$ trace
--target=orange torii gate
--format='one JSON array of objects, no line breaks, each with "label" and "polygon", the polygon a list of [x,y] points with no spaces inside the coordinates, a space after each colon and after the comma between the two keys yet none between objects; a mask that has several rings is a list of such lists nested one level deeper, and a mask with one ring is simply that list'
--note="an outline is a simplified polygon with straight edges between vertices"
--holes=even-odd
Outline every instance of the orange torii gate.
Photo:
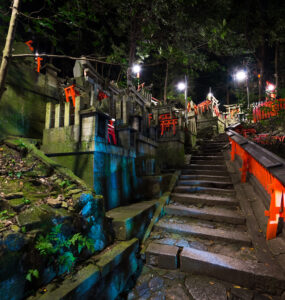
[{"label": "orange torii gate", "polygon": [[159,116],[161,131],[161,136],[163,136],[164,132],[172,127],[173,131],[173,135],[177,134],[176,133],[176,125],[178,125],[178,119],[176,118],[171,118],[170,113],[166,113],[168,114],[163,114]]}]

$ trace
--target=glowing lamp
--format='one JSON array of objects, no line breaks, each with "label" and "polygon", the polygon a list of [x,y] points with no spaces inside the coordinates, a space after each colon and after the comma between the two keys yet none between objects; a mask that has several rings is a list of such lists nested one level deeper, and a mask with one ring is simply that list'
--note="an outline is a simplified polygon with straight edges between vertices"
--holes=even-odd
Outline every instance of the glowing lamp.
[{"label": "glowing lamp", "polygon": [[180,82],[180,84],[179,82],[177,86],[178,90],[182,91],[186,89],[186,86],[184,82]]},{"label": "glowing lamp", "polygon": [[140,65],[134,65],[132,69],[133,72],[136,73],[140,73],[141,69]]},{"label": "glowing lamp", "polygon": [[270,84],[267,85],[266,90],[270,92],[274,91],[275,89],[275,85],[270,83]]},{"label": "glowing lamp", "polygon": [[243,80],[247,79],[247,73],[245,71],[241,70],[242,71],[238,71],[235,75],[235,77],[237,81],[245,81]]}]

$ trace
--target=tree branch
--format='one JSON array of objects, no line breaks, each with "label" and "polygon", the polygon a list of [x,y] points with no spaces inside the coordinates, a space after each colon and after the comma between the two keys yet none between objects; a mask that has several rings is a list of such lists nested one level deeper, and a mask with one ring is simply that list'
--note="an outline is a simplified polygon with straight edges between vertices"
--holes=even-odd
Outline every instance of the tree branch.
[{"label": "tree branch", "polygon": [[117,63],[111,63],[100,60],[93,58],[83,57],[76,57],[65,55],[46,54],[45,54],[13,54],[9,57],[13,58],[24,57],[45,57],[60,58],[64,58],[74,60],[82,60],[91,61],[104,64],[110,65],[114,65],[121,66],[121,64]]}]

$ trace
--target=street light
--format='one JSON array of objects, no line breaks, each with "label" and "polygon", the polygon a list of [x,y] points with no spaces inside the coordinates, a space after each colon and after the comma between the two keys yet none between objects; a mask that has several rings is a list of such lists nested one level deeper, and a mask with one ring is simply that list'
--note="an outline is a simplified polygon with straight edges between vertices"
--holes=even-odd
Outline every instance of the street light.
[{"label": "street light", "polygon": [[140,76],[141,66],[137,64],[136,64],[134,65],[133,65],[132,69],[133,73],[136,73],[138,88],[139,90],[139,80]]},{"label": "street light", "polygon": [[185,113],[186,127],[187,125],[187,104],[188,106],[187,99],[187,92],[188,88],[187,83],[187,77],[185,74],[185,81],[183,82],[177,83],[179,84],[177,86],[178,90],[183,91],[184,89],[185,103]]},{"label": "street light", "polygon": [[132,68],[133,73],[139,74],[141,70],[141,66],[136,64],[136,66],[135,64]]},{"label": "street light", "polygon": [[239,72],[238,70],[234,76],[235,79],[239,82],[241,82],[245,80],[246,82],[247,99],[248,105],[248,109],[250,105],[249,102],[249,94],[248,77],[248,73],[244,70],[240,70]]}]

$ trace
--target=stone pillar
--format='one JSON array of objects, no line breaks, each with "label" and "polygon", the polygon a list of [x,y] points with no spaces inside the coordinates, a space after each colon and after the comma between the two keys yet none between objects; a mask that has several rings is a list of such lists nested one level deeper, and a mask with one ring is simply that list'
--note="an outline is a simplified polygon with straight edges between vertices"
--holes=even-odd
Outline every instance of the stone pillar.
[{"label": "stone pillar", "polygon": [[53,127],[58,128],[59,128],[60,122],[60,104],[56,104],[55,107],[55,126]]},{"label": "stone pillar", "polygon": [[80,106],[81,100],[80,96],[77,96],[75,99],[75,112],[74,121],[74,125],[79,125],[80,123],[80,114],[79,116]]},{"label": "stone pillar", "polygon": [[52,104],[53,103],[50,102],[46,103],[46,109],[45,124],[45,129],[50,129],[51,125],[51,108]]},{"label": "stone pillar", "polygon": [[70,104],[69,102],[65,102],[64,107],[64,127],[66,127],[70,126]]},{"label": "stone pillar", "polygon": [[158,125],[159,121],[158,123],[159,120],[158,119],[158,110],[154,110],[156,111],[154,113],[155,125]]},{"label": "stone pillar", "polygon": [[123,109],[122,107],[123,111],[123,124],[127,124],[127,97],[125,94],[123,97]]}]

